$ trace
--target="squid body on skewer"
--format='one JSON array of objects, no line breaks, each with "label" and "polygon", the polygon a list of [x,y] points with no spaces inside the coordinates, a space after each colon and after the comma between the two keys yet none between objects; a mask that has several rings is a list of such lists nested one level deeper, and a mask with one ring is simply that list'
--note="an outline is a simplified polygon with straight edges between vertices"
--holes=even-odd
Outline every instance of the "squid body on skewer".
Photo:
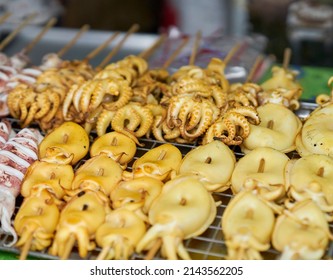
[{"label": "squid body on skewer", "polygon": [[16,197],[19,195],[22,180],[27,169],[38,157],[37,155],[38,145],[43,137],[37,130],[25,128],[21,130],[13,137],[8,139],[1,149],[0,152],[0,219],[1,223],[0,232],[6,232],[13,236],[13,241],[6,245],[11,246],[17,242],[17,235],[11,224],[11,218],[14,212],[15,208]]}]

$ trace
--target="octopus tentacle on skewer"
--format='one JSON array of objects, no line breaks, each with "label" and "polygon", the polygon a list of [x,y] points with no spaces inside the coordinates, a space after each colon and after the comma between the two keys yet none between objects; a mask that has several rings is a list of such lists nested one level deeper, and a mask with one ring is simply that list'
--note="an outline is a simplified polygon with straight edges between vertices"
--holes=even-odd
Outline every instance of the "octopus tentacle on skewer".
[{"label": "octopus tentacle on skewer", "polygon": [[[91,52],[83,61],[71,61],[61,60],[61,56],[71,47],[88,28],[87,24],[80,29],[80,30],[73,39],[68,42],[57,54],[53,54],[60,62],[54,63],[53,58],[46,59],[46,55],[43,63],[47,61],[46,65],[40,65],[37,70],[36,66],[33,70],[38,71],[32,79],[27,81],[29,90],[34,92],[39,95],[44,95],[54,100],[54,93],[59,94],[60,102],[61,103],[65,97],[67,89],[74,83],[81,83],[94,75],[92,67],[88,64],[89,60],[111,41],[115,38],[115,35],[112,36],[96,49]],[[53,106],[50,113],[46,119],[39,119],[39,124],[43,130],[47,130],[51,126],[52,128],[52,123],[59,123],[59,120],[54,120],[53,122],[49,122],[50,117],[51,119],[60,114],[57,114],[58,109]],[[20,85],[20,80],[18,80],[15,85],[20,87],[23,92],[24,88]],[[25,69],[21,71],[27,72],[25,76],[32,71]],[[24,92],[15,93],[15,88],[13,95],[22,94]],[[13,106],[12,102],[8,102],[8,107]],[[28,123],[29,124],[32,120],[27,120],[24,124]],[[44,92],[46,91],[51,91],[52,93]],[[51,99],[51,103],[54,103]],[[9,94],[11,94],[10,90]]]}]

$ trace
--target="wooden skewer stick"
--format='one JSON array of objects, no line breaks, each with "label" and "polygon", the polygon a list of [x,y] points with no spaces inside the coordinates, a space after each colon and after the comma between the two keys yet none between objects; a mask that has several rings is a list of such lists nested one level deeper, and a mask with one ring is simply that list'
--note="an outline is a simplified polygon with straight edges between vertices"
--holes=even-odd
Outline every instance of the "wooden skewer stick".
[{"label": "wooden skewer stick", "polygon": [[241,47],[241,43],[237,43],[237,44],[232,47],[232,48],[228,53],[224,59],[224,61],[223,59],[225,65],[227,65],[231,59],[240,48]]},{"label": "wooden skewer stick", "polygon": [[265,159],[263,158],[261,158],[259,164],[259,166],[257,172],[259,173],[263,173],[265,168]]},{"label": "wooden skewer stick", "polygon": [[24,246],[22,248],[19,259],[21,260],[25,260],[27,257],[28,253],[30,249],[33,238],[33,234],[31,233],[30,233],[28,238],[24,244]]},{"label": "wooden skewer stick", "polygon": [[162,244],[162,239],[160,238],[158,238],[153,245],[144,258],[144,260],[152,260],[156,254],[157,252],[160,248]]},{"label": "wooden skewer stick", "polygon": [[87,25],[83,25],[79,31],[62,49],[58,51],[57,55],[59,56],[57,57],[61,57],[73,46],[83,33],[89,30],[90,26],[86,24]]},{"label": "wooden skewer stick", "polygon": [[116,46],[103,60],[98,66],[97,68],[103,68],[112,58],[120,49],[123,45],[129,36],[134,33],[139,29],[139,25],[137,24],[135,24],[131,26],[131,27],[126,33],[122,39]]},{"label": "wooden skewer stick", "polygon": [[113,41],[119,34],[119,32],[116,32],[110,36],[105,42],[100,45],[95,49],[88,54],[85,58],[84,61],[89,61],[97,55]]},{"label": "wooden skewer stick", "polygon": [[70,234],[69,238],[65,247],[65,250],[62,256],[61,255],[61,260],[67,260],[72,250],[72,249],[74,246],[76,239],[75,240],[75,236],[72,232],[72,234]]},{"label": "wooden skewer stick", "polygon": [[12,14],[9,12],[7,12],[1,16],[0,20],[0,24],[4,23]]},{"label": "wooden skewer stick", "polygon": [[283,64],[283,68],[286,70],[288,67],[290,62],[291,56],[291,50],[290,48],[286,48],[284,52]]},{"label": "wooden skewer stick", "polygon": [[324,167],[320,167],[317,172],[317,176],[322,177],[323,177],[324,173]]},{"label": "wooden skewer stick", "polygon": [[196,57],[200,43],[202,35],[201,31],[199,30],[196,34],[195,40],[192,50],[189,62],[189,65],[194,65]]},{"label": "wooden skewer stick", "polygon": [[165,62],[162,67],[162,69],[165,69],[169,67],[173,61],[178,55],[181,51],[186,45],[188,43],[189,39],[190,38],[186,37],[182,40],[182,42],[178,47],[169,57]]},{"label": "wooden skewer stick", "polygon": [[3,50],[14,38],[25,26],[29,24],[29,23],[37,14],[35,13],[33,14],[32,14],[19,24],[19,26],[15,29],[1,42],[0,46],[0,50]]},{"label": "wooden skewer stick", "polygon": [[167,36],[165,35],[167,34],[162,34],[154,43],[154,44],[147,49],[140,53],[138,56],[142,58],[146,59],[151,56],[151,55],[165,40]]},{"label": "wooden skewer stick", "polygon": [[244,82],[251,82],[253,79],[258,68],[263,60],[263,56],[261,55],[259,55],[256,59],[250,70],[249,75],[248,74],[246,81]]},{"label": "wooden skewer stick", "polygon": [[104,260],[106,257],[111,247],[112,246],[108,245],[104,247],[103,247],[101,251],[97,257],[96,260]]},{"label": "wooden skewer stick", "polygon": [[57,21],[58,20],[54,17],[48,21],[48,22],[38,35],[23,49],[24,54],[25,53],[29,53],[33,48],[40,40],[49,29],[54,26]]}]

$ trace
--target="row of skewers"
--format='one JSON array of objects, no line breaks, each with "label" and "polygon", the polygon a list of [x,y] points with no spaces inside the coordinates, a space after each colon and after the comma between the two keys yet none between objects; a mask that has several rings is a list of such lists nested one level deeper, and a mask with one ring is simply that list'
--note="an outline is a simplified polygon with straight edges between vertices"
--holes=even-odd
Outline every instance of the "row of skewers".
[{"label": "row of skewers", "polygon": [[[185,126],[188,126],[191,119],[193,123],[197,122],[192,119],[192,114],[185,115],[182,118],[180,113],[193,111],[197,103],[191,103],[193,100],[201,104],[203,100],[213,100],[209,107],[216,106],[225,97],[223,94],[216,94],[216,91],[212,92],[210,88],[211,85],[207,86],[207,84],[193,83],[193,80],[189,80],[194,77],[197,83],[199,77],[205,76],[205,79],[210,78],[216,87],[216,84],[225,90],[227,87],[229,90],[233,85],[229,85],[228,81],[225,79],[223,71],[228,60],[212,60],[212,64],[207,67],[207,69],[197,68],[197,67],[185,67],[178,72],[173,77],[166,73],[166,69],[157,69],[162,71],[154,73],[153,82],[161,82],[159,79],[162,77],[162,85],[159,83],[157,93],[149,97],[150,101],[142,101],[142,95],[137,95],[135,100],[135,106],[131,106],[133,108],[142,107],[142,103],[146,106],[149,104],[151,112],[155,109],[156,115],[152,114],[152,122],[154,122],[154,117],[166,115],[168,116],[165,119],[168,120],[170,126],[176,127],[176,129],[183,126],[183,131],[178,131],[175,138],[170,138],[171,141],[181,142],[190,140],[182,135],[188,135]],[[68,182],[61,182],[61,188],[54,188],[51,196],[49,192],[45,190],[45,187],[50,189],[61,181],[57,179],[57,173],[54,170],[47,180],[40,184],[39,187],[32,191],[27,187],[22,188],[22,195],[29,198],[22,204],[22,212],[17,215],[16,223],[17,232],[22,236],[17,246],[23,248],[21,258],[25,258],[29,249],[40,250],[51,245],[51,240],[55,236],[49,232],[37,232],[38,223],[31,223],[30,226],[24,226],[24,220],[29,220],[27,213],[24,213],[24,209],[34,209],[30,216],[36,216],[42,219],[48,213],[54,217],[61,219],[61,213],[63,209],[79,210],[80,212],[87,212],[88,214],[91,207],[94,209],[95,205],[103,206],[95,210],[105,213],[99,217],[103,217],[110,222],[119,219],[118,228],[124,228],[127,225],[122,217],[128,217],[128,220],[132,214],[124,213],[128,211],[112,211],[105,204],[108,200],[105,198],[105,192],[104,195],[94,193],[95,184],[93,183],[91,177],[85,179],[89,181],[88,188],[83,194],[81,191],[69,191],[70,188],[74,186],[62,189]],[[111,72],[113,76],[117,74],[117,79],[127,78],[127,81],[130,84],[132,83],[138,87],[136,89],[137,92],[145,88],[144,90],[148,97],[148,90],[145,83],[140,84],[140,76],[143,79],[145,72],[150,74],[154,72],[149,71],[146,61],[143,58],[146,55],[130,56],[121,61],[109,65],[102,69],[94,69],[90,72],[91,68],[89,67],[89,71],[85,71],[83,76],[81,71],[77,76],[76,68],[71,68],[70,74],[75,78],[67,82],[71,93],[65,96],[62,101],[67,107],[62,107],[62,113],[64,111],[67,113],[63,115],[66,116],[61,122],[51,124],[51,127],[41,126],[44,131],[49,131],[48,138],[55,129],[55,127],[61,126],[65,122],[67,124],[68,121],[76,121],[76,118],[79,120],[77,122],[85,127],[86,133],[92,130],[97,129],[97,133],[101,137],[106,136],[106,127],[102,129],[103,133],[99,133],[95,121],[104,109],[110,112],[116,108],[119,111],[124,108],[127,104],[134,101],[128,101],[125,105],[119,106],[114,103],[120,104],[119,100],[112,99],[112,94],[103,100],[102,106],[97,105],[91,106],[88,111],[82,112],[84,101],[82,98],[82,91],[78,90],[80,87],[79,85],[89,82],[91,86],[91,80],[94,80],[96,76],[98,80],[106,76],[109,80]],[[228,109],[238,109],[239,111],[232,111],[233,114],[229,116],[241,118],[237,120],[245,120],[235,114],[246,111],[250,116],[254,116],[256,120],[256,112],[251,109],[244,110],[243,108],[240,111],[239,108],[244,105],[254,108],[260,104],[256,103],[260,99],[261,105],[274,101],[292,110],[297,109],[299,105],[298,101],[301,93],[301,90],[295,79],[295,74],[286,70],[287,67],[275,68],[275,79],[270,80],[268,83],[261,85],[266,88],[266,91],[262,91],[253,83],[246,84],[246,87],[244,85],[235,85],[235,89],[241,89],[238,94],[233,94],[233,99],[229,99],[227,103],[228,108],[221,106],[220,110],[223,107],[223,111]],[[76,164],[82,159],[82,155],[74,159],[74,155],[78,154],[80,147],[83,149],[83,154],[86,153],[89,145],[74,145],[76,153],[65,153],[65,157],[62,151],[56,148],[44,150],[44,154],[39,155],[39,159],[42,159],[42,163],[37,161],[36,164],[31,170],[34,170],[28,174],[38,171],[41,165],[38,164],[51,165],[60,159],[65,160],[62,164],[66,167],[62,174],[69,174],[67,178],[80,181],[81,179],[76,179],[87,175],[80,175],[79,169],[78,172],[79,176],[77,177],[74,174],[71,166],[67,164]],[[181,245],[175,249],[173,242],[180,244],[179,236],[176,239],[171,239],[167,233],[162,242],[159,236],[155,242],[152,241],[156,236],[150,232],[150,237],[154,236],[153,239],[146,237],[145,242],[142,241],[138,251],[148,250],[148,255],[153,256],[156,249],[162,246],[162,255],[169,258],[176,258],[178,253],[182,258],[188,258],[186,251]],[[65,229],[59,230],[59,237],[55,239],[54,245],[51,246],[50,253],[60,256],[61,258],[68,258],[72,247],[75,245],[75,236],[70,234],[71,230],[68,229],[71,225],[77,223],[82,224],[85,219],[81,218],[79,215],[70,218],[70,221],[64,218],[61,224]],[[110,224],[104,226],[105,228],[100,230],[98,239],[96,235],[96,241],[100,243],[98,245],[103,248],[100,258],[127,258],[133,251],[132,247],[121,247],[123,244],[118,239],[105,240]],[[241,128],[234,129],[236,127],[232,125],[228,129],[225,128],[227,122],[224,120],[219,135],[213,134],[210,139],[203,144],[216,143],[215,141],[217,138],[230,145],[238,145],[244,142],[242,141],[248,137],[244,136],[244,131],[249,131],[246,124],[245,126],[239,125]],[[94,248],[93,242],[89,242],[86,231],[83,228],[80,234],[77,234],[79,250],[82,257],[86,256],[86,253]],[[139,146],[138,138],[150,131],[149,129],[142,134],[135,134],[136,127],[133,125],[132,130],[127,127],[124,129],[124,126],[117,129],[117,126],[113,126],[112,129],[132,140],[132,148],[133,142]],[[138,167],[134,164],[134,172],[124,172],[125,179],[133,179],[134,174],[142,174],[153,167],[149,166],[149,168]],[[46,71],[52,81],[58,73],[63,73],[63,76],[69,77],[68,67],[62,71],[61,67],[51,70],[52,73]],[[137,237],[141,234],[141,238],[144,235],[146,228],[142,226],[145,224],[136,220],[138,235],[132,241],[135,239],[137,243],[140,238]],[[24,126],[29,126],[33,121],[38,121],[38,118],[34,119],[39,110],[32,110],[30,115],[34,118],[24,122],[27,118],[21,119]],[[121,169],[125,168],[128,161],[125,160],[126,154],[118,155],[116,159],[118,162],[121,162]],[[181,95],[181,90],[192,87],[192,90],[202,92],[202,95],[194,94],[185,91],[187,96]],[[215,185],[213,187],[211,185],[209,191],[224,191],[225,189],[223,185]],[[67,194],[66,202],[72,201],[73,208],[64,206],[62,201],[65,192]],[[56,218],[52,220],[47,218],[44,222],[48,222],[49,227],[55,229],[58,224],[51,221],[57,220]],[[168,104],[166,112],[160,109],[158,106],[164,96],[162,103]],[[203,211],[202,213],[210,213],[208,216],[215,211],[211,203],[207,203],[209,211]],[[115,88],[116,91],[119,90],[119,85],[115,83],[115,79],[110,82],[111,87]],[[128,68],[120,74],[113,71],[115,68],[117,70],[121,69],[124,65]],[[169,85],[165,82],[171,79],[175,83],[173,84],[173,90],[166,86]],[[286,86],[278,92],[276,90],[276,85],[281,83]],[[278,125],[278,119],[275,124],[271,122],[264,125],[271,128]],[[186,199],[176,202],[183,208],[186,204]],[[103,177],[105,171],[98,170],[97,177]],[[156,137],[155,135],[162,135],[155,132],[154,137],[165,142],[165,135],[161,138]],[[227,240],[232,248],[240,244],[234,244],[233,241]],[[168,112],[177,112],[178,109],[179,115],[167,115]],[[44,213],[44,206],[46,210],[49,205],[52,211]],[[131,110],[126,113],[135,116],[135,111]],[[109,105],[116,106],[112,110],[107,110]],[[234,137],[229,137],[231,131],[235,130]],[[109,181],[116,180],[117,176],[109,178]],[[251,146],[246,145],[244,151],[249,152],[248,148]],[[116,198],[119,193],[113,197],[111,201],[117,201]],[[288,147],[282,151],[287,152],[287,149],[294,149],[294,147]],[[250,220],[256,212],[248,215]],[[258,254],[252,252],[252,256],[258,257]],[[146,221],[141,210],[141,218],[143,217],[143,221]],[[77,184],[79,190],[84,185]],[[77,99],[73,99],[67,96],[76,96]],[[188,72],[191,72],[193,76],[189,78]],[[54,196],[53,194],[58,192],[59,197]],[[230,249],[231,258],[236,257],[232,255],[232,250]],[[161,92],[166,93],[161,99]],[[124,123],[131,120],[129,116]],[[125,228],[128,233],[131,232],[129,228]],[[131,67],[128,67],[128,62],[132,63]],[[168,108],[176,107],[176,111]],[[209,224],[205,224],[205,227],[202,228],[203,231]],[[214,76],[206,75],[213,72]],[[174,97],[171,92],[177,92]],[[193,181],[190,181],[192,185],[197,183]],[[72,212],[69,210],[64,211],[63,213]],[[211,221],[211,219],[207,219],[207,215],[204,220]],[[174,99],[175,101],[173,104],[170,100]],[[175,157],[178,153],[173,151]],[[140,197],[146,196],[140,193]],[[211,201],[208,195],[207,201]],[[108,160],[104,157],[103,162]],[[192,104],[191,106],[184,106],[188,104]],[[15,116],[15,110],[13,111],[13,116]],[[156,124],[161,122],[160,118]],[[89,223],[94,224],[91,219]],[[117,248],[112,247],[119,244]],[[18,116],[19,119],[23,110]],[[215,127],[215,134],[218,129]],[[66,114],[72,110],[71,114]],[[96,201],[90,205],[91,201]],[[127,239],[131,239],[128,234]],[[67,65],[71,63],[66,61]],[[178,80],[182,82],[177,84]],[[115,167],[115,170],[121,171]],[[107,193],[109,196],[110,194],[108,190]],[[212,112],[208,110],[210,115]],[[184,224],[184,220],[180,224]],[[149,116],[149,113],[144,117]],[[186,193],[191,193],[187,190]],[[35,208],[34,205],[39,205]],[[227,212],[230,216],[230,211]],[[199,111],[203,109],[200,107]],[[181,183],[186,186],[184,182]],[[265,94],[269,93],[266,97]],[[27,111],[26,115],[29,115]],[[115,115],[111,116],[115,118]],[[181,140],[179,136],[182,136]],[[40,151],[44,149],[40,148]],[[123,202],[119,202],[121,205]],[[224,227],[227,228],[227,224]],[[152,78],[151,74],[149,77]],[[124,83],[122,86],[125,87]],[[205,93],[208,95],[204,96]],[[61,81],[62,84],[64,80]],[[205,196],[203,192],[202,195]],[[50,108],[53,108],[53,105]]]},{"label": "row of skewers", "polygon": [[[11,116],[20,120],[23,128],[35,122],[45,133],[65,121],[74,121],[85,127],[86,131],[96,130],[98,136],[103,135],[109,128],[126,134],[131,137],[139,144],[138,138],[153,135],[157,140],[191,144],[201,137],[206,144],[216,136],[229,145],[238,145],[248,136],[250,123],[258,124],[259,120],[255,108],[271,99],[277,100],[284,105],[295,109],[299,107],[298,99],[301,93],[300,87],[294,81],[295,76],[284,68],[276,74],[277,79],[285,79],[285,87],[282,92],[266,85],[265,90],[250,82],[240,85],[230,85],[224,74],[225,67],[237,48],[232,49],[224,61],[214,57],[205,69],[194,66],[195,52],[192,52],[189,65],[170,75],[167,68],[170,64],[170,58],[160,69],[149,69],[146,56],[164,40],[162,36],[151,49],[136,56],[132,55],[102,68],[110,58],[109,55],[95,70],[90,66],[87,59],[72,62],[66,61],[41,73],[33,84],[20,83],[9,93],[7,103]],[[170,57],[174,58],[189,40],[185,39]],[[135,32],[136,26],[133,26],[124,38]],[[114,49],[120,49],[120,44]],[[243,131],[240,133],[239,125]],[[199,45],[197,40],[195,46]]]}]

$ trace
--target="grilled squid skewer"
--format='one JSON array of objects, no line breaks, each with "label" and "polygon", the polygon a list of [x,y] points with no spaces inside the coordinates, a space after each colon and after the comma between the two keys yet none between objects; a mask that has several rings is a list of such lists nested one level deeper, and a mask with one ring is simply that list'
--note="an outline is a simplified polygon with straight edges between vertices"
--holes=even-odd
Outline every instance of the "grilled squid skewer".
[{"label": "grilled squid skewer", "polygon": [[20,186],[28,167],[37,159],[37,148],[42,136],[37,130],[25,128],[18,132],[16,136],[8,140],[0,152],[0,205],[1,231],[7,232],[13,236],[13,241],[6,245],[11,246],[17,242],[17,235],[11,224],[11,218],[14,212],[16,198],[20,192]]},{"label": "grilled squid skewer", "polygon": [[59,219],[60,213],[58,201],[53,199],[52,195],[45,189],[43,189],[38,196],[33,196],[25,198],[14,220],[14,227],[18,235],[20,236],[18,242],[14,245],[21,249],[20,259],[25,259],[29,250],[42,250],[46,248],[51,244],[57,224]]},{"label": "grilled squid skewer", "polygon": [[105,221],[105,217],[111,211],[108,198],[101,192],[87,190],[79,192],[76,196],[72,197],[61,211],[59,221],[53,243],[50,249],[50,254],[58,256],[62,259],[67,259],[70,253],[77,240],[78,251],[81,258],[85,258],[90,250],[95,249],[96,245],[93,239],[97,230]]}]

